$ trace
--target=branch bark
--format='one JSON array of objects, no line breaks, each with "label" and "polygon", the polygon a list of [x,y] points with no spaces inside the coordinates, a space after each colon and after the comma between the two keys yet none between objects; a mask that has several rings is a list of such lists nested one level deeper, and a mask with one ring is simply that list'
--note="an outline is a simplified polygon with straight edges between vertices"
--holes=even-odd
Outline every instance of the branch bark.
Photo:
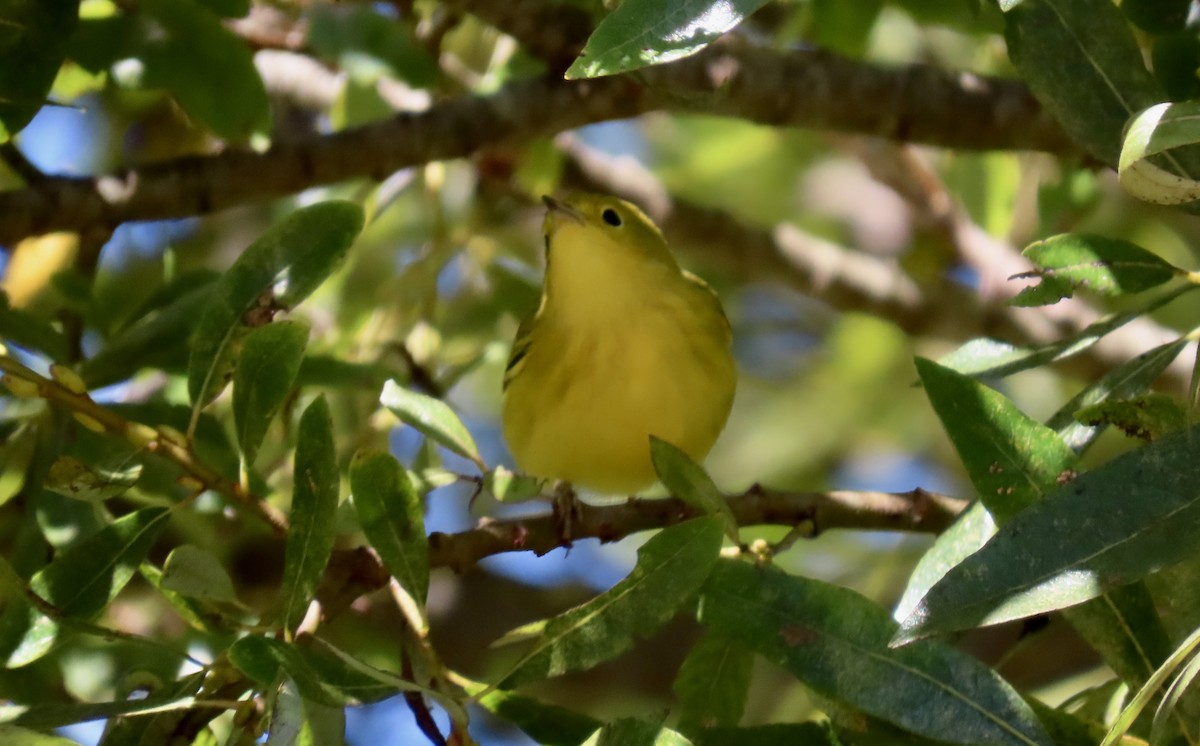
[{"label": "branch bark", "polygon": [[782,52],[727,46],[711,48],[693,57],[629,74],[574,82],[551,77],[516,82],[489,96],[464,96],[437,104],[425,112],[400,114],[387,120],[331,134],[280,143],[262,153],[234,148],[215,155],[183,158],[87,178],[52,177],[0,195],[0,245],[10,245],[24,237],[59,230],[78,231],[95,226],[114,227],[122,222],[202,215],[245,204],[290,195],[309,187],[360,178],[380,180],[396,170],[432,161],[470,156],[484,147],[516,143],[597,122],[633,117],[656,110],[734,117],[769,125],[834,130],[953,148],[1038,150],[1073,155],[1078,152],[1022,82],[946,71],[925,64],[887,68],[846,59],[827,52],[806,50]]}]

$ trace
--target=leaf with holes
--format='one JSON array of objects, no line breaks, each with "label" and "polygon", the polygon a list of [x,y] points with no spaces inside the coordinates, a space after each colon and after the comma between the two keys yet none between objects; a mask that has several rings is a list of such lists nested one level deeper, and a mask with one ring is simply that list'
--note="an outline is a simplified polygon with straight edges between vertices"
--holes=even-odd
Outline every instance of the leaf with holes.
[{"label": "leaf with holes", "polygon": [[1166,262],[1156,255],[1130,242],[1085,234],[1063,234],[1030,244],[1023,253],[1040,268],[1011,278],[1037,278],[1040,284],[1022,290],[1010,303],[1017,306],[1032,306],[1053,304],[1082,288],[1103,296],[1116,296],[1144,291],[1182,275],[1183,271]]}]

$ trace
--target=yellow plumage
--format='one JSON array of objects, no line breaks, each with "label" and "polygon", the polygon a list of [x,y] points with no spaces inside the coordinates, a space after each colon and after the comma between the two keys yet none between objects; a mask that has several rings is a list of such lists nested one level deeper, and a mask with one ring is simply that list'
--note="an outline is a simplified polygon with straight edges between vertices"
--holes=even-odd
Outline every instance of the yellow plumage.
[{"label": "yellow plumage", "polygon": [[547,267],[540,307],[518,330],[504,382],[503,430],[519,468],[535,476],[556,479],[608,494],[631,494],[652,484],[657,479],[650,460],[649,435],[654,435],[679,447],[697,462],[705,457],[725,425],[733,399],[737,376],[730,350],[731,332],[717,296],[703,281],[678,267],[656,226],[634,205],[610,196],[577,194],[562,202],[547,197],[546,235]]}]

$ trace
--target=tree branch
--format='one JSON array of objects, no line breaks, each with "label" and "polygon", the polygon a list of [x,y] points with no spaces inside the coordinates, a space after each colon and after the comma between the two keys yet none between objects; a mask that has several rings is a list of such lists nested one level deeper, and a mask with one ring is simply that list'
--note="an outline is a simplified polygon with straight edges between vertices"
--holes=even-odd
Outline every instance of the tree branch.
[{"label": "tree branch", "polygon": [[[919,489],[901,493],[834,491],[830,492],[788,492],[755,487],[743,493],[726,497],[739,526],[769,525],[796,526],[809,523],[808,538],[812,538],[829,529],[890,530],[937,534],[946,529],[969,502]],[[445,566],[464,573],[484,557],[514,551],[533,551],[539,556],[566,544],[559,524],[551,514],[519,519],[483,520],[476,528],[454,534],[434,533],[429,536],[431,567]],[[699,512],[678,498],[652,499],[631,498],[622,504],[597,506],[581,503],[579,513],[571,519],[572,539],[595,538],[607,544],[641,531],[662,528],[698,516]]]},{"label": "tree branch", "polygon": [[770,125],[837,130],[962,149],[1028,149],[1075,155],[1076,149],[1021,82],[949,72],[925,64],[887,68],[846,59],[827,52],[803,50],[782,53],[756,49],[714,47],[690,58],[628,74],[574,82],[549,77],[513,83],[492,96],[465,96],[440,103],[421,113],[403,113],[391,119],[340,132],[279,143],[262,153],[234,148],[215,155],[183,158],[88,178],[53,177],[19,190],[0,193],[0,245],[10,245],[29,235],[146,220],[198,215],[292,194],[309,187],[359,178],[381,179],[399,169],[431,161],[468,156],[487,146],[523,141],[596,122],[633,117],[657,110],[735,117]]}]

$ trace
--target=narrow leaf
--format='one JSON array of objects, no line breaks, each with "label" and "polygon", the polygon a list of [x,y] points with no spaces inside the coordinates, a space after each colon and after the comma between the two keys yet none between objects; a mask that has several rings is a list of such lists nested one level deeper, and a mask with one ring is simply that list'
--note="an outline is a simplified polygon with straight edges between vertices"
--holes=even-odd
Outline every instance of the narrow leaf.
[{"label": "narrow leaf", "polygon": [[666,623],[697,591],[716,561],[721,544],[722,526],[718,518],[703,517],[663,529],[639,549],[637,565],[631,574],[608,591],[586,603],[548,620],[534,647],[501,681],[500,686],[510,688],[523,683],[592,667],[629,649],[635,636],[648,636]]},{"label": "narrow leaf", "polygon": [[142,464],[136,463],[123,468],[111,469],[99,467],[91,467],[76,458],[64,455],[59,457],[51,466],[44,482],[46,488],[64,496],[88,502],[100,502],[121,495],[136,483],[142,472]]},{"label": "narrow leaf", "polygon": [[288,397],[301,365],[309,336],[309,326],[298,322],[286,321],[255,328],[246,334],[234,373],[232,405],[238,439],[246,464],[253,464],[259,447],[274,417]]},{"label": "narrow leaf", "polygon": [[438,399],[406,389],[392,379],[385,383],[380,399],[381,403],[390,410],[405,423],[413,427],[429,438],[455,453],[472,461],[482,470],[486,472],[486,467],[478,453],[477,447],[470,433],[448,404]]},{"label": "narrow leaf", "polygon": [[722,520],[726,535],[734,542],[738,542],[738,525],[732,510],[707,473],[676,446],[654,436],[650,436],[651,457],[655,470],[663,484],[676,496],[706,515],[714,515]]},{"label": "narrow leaf", "polygon": [[709,631],[692,649],[682,665],[672,688],[680,701],[679,730],[693,736],[714,726],[734,726],[741,720],[748,694],[753,663],[753,654],[737,639]]},{"label": "narrow leaf", "polygon": [[285,561],[282,591],[284,625],[290,629],[300,622],[314,593],[333,548],[336,528],[335,523],[339,492],[339,481],[331,415],[324,396],[320,396],[310,404],[301,417],[296,448],[291,523],[285,547]]},{"label": "narrow leaf", "polygon": [[542,487],[542,480],[526,475],[516,473],[502,466],[498,466],[484,475],[484,487],[501,503],[518,503],[532,499],[541,495]]},{"label": "narrow leaf", "polygon": [[566,72],[566,79],[592,78],[624,72],[689,56],[699,51],[723,34],[737,26],[744,18],[765,4],[766,0],[626,0],[599,24],[580,55]]},{"label": "narrow leaf", "polygon": [[346,201],[329,201],[299,209],[270,228],[243,253],[215,284],[194,333],[188,371],[188,391],[194,404],[202,407],[218,395],[231,375],[237,346],[250,325],[259,325],[277,309],[290,309],[304,299],[338,267],[363,224],[363,212],[357,205]]},{"label": "narrow leaf", "polygon": [[1123,455],[1065,485],[1005,524],[988,544],[947,573],[905,621],[896,644],[939,633],[998,623],[1066,607],[1097,597],[1106,590],[1129,583],[1184,558],[1200,538],[1200,462],[1194,457],[1199,430],[1193,428]]},{"label": "narrow leaf", "polygon": [[976,338],[967,342],[952,352],[939,359],[937,363],[943,367],[951,369],[965,375],[974,376],[988,373],[993,370],[1025,359],[1030,353],[1029,349],[1016,347],[1006,342],[988,338]]},{"label": "narrow leaf", "polygon": [[429,577],[428,543],[423,522],[424,504],[413,487],[406,471],[392,455],[379,451],[361,450],[353,457],[350,467],[350,483],[353,503],[358,515],[360,526],[388,570],[422,608],[428,591]]},{"label": "narrow leaf", "polygon": [[904,592],[893,613],[894,620],[899,621],[909,616],[929,590],[952,568],[983,546],[996,533],[996,525],[992,517],[981,502],[976,501],[956,519],[952,526],[937,537],[932,545],[920,559],[908,579]]},{"label": "narrow leaf", "polygon": [[1146,68],[1130,27],[1114,4],[1080,0],[1025,0],[1005,14],[1005,36],[1012,62],[1046,109],[1083,148],[1104,163],[1116,166],[1124,125],[1133,113],[1165,98]]},{"label": "narrow leaf", "polygon": [[717,564],[701,593],[701,621],[723,634],[733,636],[764,657],[788,670],[815,692],[914,733],[946,742],[981,746],[985,744],[1052,744],[1031,709],[998,674],[967,654],[945,645],[927,642],[916,648],[888,649],[888,640],[897,627],[882,608],[846,588],[724,559]]},{"label": "narrow leaf", "polygon": [[1185,273],[1156,255],[1130,242],[1088,234],[1072,233],[1054,236],[1031,244],[1022,253],[1040,268],[1014,276],[1018,278],[1037,278],[1042,282],[1035,287],[1023,289],[1010,303],[1017,306],[1047,305],[1072,295],[1079,289],[1110,297],[1146,291]]},{"label": "narrow leaf", "polygon": [[[1200,127],[1196,124],[1200,111],[1200,102],[1187,101],[1178,103],[1157,103],[1139,112],[1133,119],[1125,135],[1118,165],[1119,183],[1130,195],[1142,200],[1158,204],[1177,205],[1200,199],[1200,181],[1196,181],[1171,155],[1172,150],[1200,142]],[[1154,156],[1167,160],[1167,170],[1152,160]]]},{"label": "narrow leaf", "polygon": [[605,725],[584,742],[584,746],[691,746],[691,742],[678,733],[655,722],[630,718],[623,718]]},{"label": "narrow leaf", "polygon": [[[66,362],[70,356],[68,341],[63,334],[37,315],[24,310],[10,306],[7,293],[0,291],[0,341],[10,342],[25,348],[43,353],[56,362]],[[8,69],[20,66],[3,66]],[[0,104],[0,111],[5,108]]]},{"label": "narrow leaf", "polygon": [[236,602],[237,598],[232,581],[228,573],[215,556],[202,548],[192,545],[182,545],[173,549],[165,561],[160,582],[162,588],[193,598],[222,602]]},{"label": "narrow leaf", "polygon": [[[396,694],[401,688],[393,685],[385,684],[337,658],[309,647],[259,635],[250,635],[235,642],[229,649],[229,660],[234,666],[261,686],[272,687],[281,675],[286,675],[294,680],[303,697],[327,706],[340,707],[371,702]],[[412,691],[426,692],[415,684],[407,688]]]},{"label": "narrow leaf", "polygon": [[497,689],[491,689],[476,701],[478,705],[494,715],[515,725],[542,746],[578,746],[602,725],[599,721],[565,708],[544,703],[531,697]]},{"label": "narrow leaf", "polygon": [[34,2],[5,2],[0,20],[4,26],[4,33],[0,35],[0,58],[9,63],[0,66],[0,133],[2,142],[23,129],[43,105],[65,56],[65,43],[75,27],[79,13],[79,0],[38,0]]},{"label": "narrow leaf", "polygon": [[796,746],[800,744],[807,746],[848,746],[852,742],[842,740],[836,737],[827,724],[812,722],[802,723],[779,723],[748,727],[716,727],[699,732],[693,736],[693,741],[696,746]]}]

